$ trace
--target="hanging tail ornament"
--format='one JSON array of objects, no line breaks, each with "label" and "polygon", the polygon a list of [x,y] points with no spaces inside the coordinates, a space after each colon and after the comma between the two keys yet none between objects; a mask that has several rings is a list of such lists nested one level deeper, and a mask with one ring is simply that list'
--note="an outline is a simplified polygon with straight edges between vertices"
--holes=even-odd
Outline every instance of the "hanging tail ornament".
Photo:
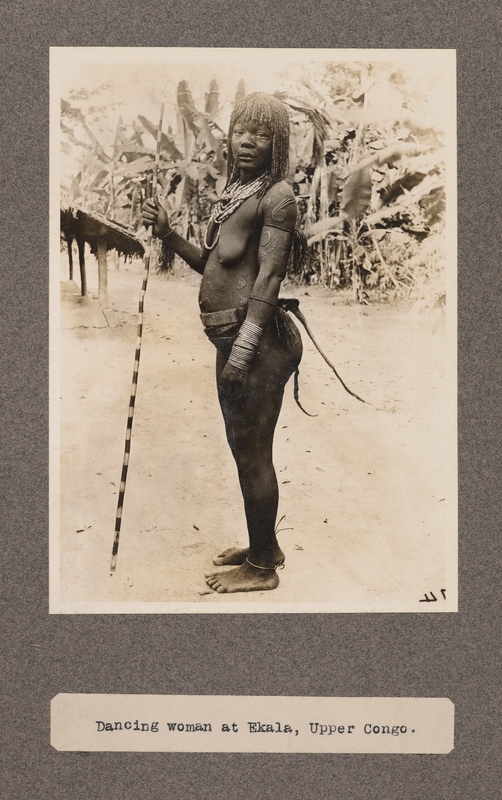
[{"label": "hanging tail ornament", "polygon": [[[150,227],[145,248],[144,259],[144,268],[142,286],[140,291],[137,328],[137,338],[132,379],[132,383],[127,421],[124,454],[117,506],[115,529],[110,567],[111,574],[115,571],[118,551],[125,492],[131,445],[131,439],[140,361],[142,339],[144,300],[148,282],[152,244],[152,231]],[[160,107],[160,115],[157,133],[156,149],[152,185],[153,197],[156,193],[160,156],[164,107],[163,102]]]},{"label": "hanging tail ornament", "polygon": [[[335,367],[322,350],[315,339],[308,323],[305,317],[299,308],[299,303],[298,299],[292,298],[279,298],[278,305],[282,308],[291,313],[301,322],[314,345],[324,360],[332,370],[343,387],[351,396],[363,403],[370,405],[372,404],[360,397],[356,393],[349,389],[337,371]],[[295,395],[298,404],[302,410],[307,414],[300,404]],[[295,392],[298,392],[296,387]],[[309,414],[309,416],[314,416]]]}]

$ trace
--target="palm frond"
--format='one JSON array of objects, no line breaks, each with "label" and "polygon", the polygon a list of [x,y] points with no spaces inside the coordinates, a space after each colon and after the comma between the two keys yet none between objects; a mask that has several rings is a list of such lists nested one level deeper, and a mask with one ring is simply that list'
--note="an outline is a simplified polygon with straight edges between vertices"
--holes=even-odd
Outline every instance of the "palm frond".
[{"label": "palm frond", "polygon": [[294,97],[289,96],[286,92],[276,92],[273,94],[292,110],[304,115],[308,121],[312,126],[314,135],[313,150],[313,156],[316,164],[322,163],[324,155],[324,144],[328,137],[330,126],[330,122],[327,116],[304,100]]}]

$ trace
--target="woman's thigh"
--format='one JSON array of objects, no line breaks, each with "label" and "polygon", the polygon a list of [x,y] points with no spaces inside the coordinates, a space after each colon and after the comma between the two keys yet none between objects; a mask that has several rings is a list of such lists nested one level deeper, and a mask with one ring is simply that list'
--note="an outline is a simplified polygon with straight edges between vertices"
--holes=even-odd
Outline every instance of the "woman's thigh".
[{"label": "woman's thigh", "polygon": [[217,359],[217,380],[218,394],[226,427],[227,437],[232,448],[241,446],[256,447],[261,450],[271,448],[273,435],[282,404],[285,384],[300,362],[302,351],[301,338],[296,326],[288,319],[291,324],[288,328],[278,330],[274,320],[264,333],[261,340],[259,350],[251,367],[244,390],[228,387],[220,378],[226,362],[226,354],[218,352]]}]

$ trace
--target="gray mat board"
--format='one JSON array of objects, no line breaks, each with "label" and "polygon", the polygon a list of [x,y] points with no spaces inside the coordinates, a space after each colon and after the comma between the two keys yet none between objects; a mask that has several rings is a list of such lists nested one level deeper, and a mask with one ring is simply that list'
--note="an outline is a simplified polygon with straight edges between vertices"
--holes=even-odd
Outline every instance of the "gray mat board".
[{"label": "gray mat board", "polygon": [[[5,562],[2,667],[7,706],[2,725],[5,797],[12,798],[196,798],[338,798],[498,798],[494,708],[497,653],[494,608],[496,597],[495,543],[500,523],[500,319],[498,130],[494,107],[499,91],[500,9],[485,0],[479,4],[347,3],[265,3],[105,4],[19,3],[4,10],[2,104],[4,112],[3,154],[2,385],[3,408],[1,480]],[[452,616],[380,615],[331,616],[129,617],[50,617],[47,613],[47,514],[48,46],[155,46],[456,47],[458,51],[460,446],[460,614]],[[456,703],[456,750],[448,756],[324,756],[145,754],[59,754],[50,749],[48,724],[49,698],[62,691],[195,693],[448,696]]]}]

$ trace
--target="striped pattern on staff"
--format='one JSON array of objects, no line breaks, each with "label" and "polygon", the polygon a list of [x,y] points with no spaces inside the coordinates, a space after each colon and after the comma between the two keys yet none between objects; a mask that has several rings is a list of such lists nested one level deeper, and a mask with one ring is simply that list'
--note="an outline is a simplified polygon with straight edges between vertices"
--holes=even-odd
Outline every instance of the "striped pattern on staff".
[{"label": "striped pattern on staff", "polygon": [[[136,346],[126,430],[124,455],[120,483],[117,507],[114,537],[110,567],[111,574],[115,571],[117,559],[125,493],[131,447],[131,440],[141,352],[143,325],[144,301],[148,282],[152,240],[152,232],[150,228],[148,235],[144,256],[144,269],[139,301]],[[155,160],[152,184],[153,196],[156,192],[160,155],[164,109],[164,104],[161,104],[159,123],[157,134]]]}]

